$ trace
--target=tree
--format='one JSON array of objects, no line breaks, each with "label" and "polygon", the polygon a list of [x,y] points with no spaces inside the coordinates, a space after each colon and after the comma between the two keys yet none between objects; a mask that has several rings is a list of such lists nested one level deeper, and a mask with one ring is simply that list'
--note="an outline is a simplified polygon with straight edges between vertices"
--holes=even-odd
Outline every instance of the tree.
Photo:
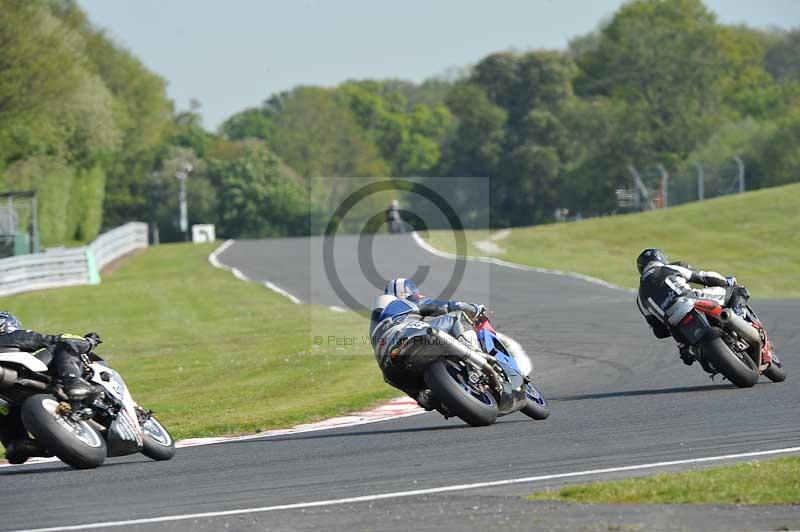
[{"label": "tree", "polygon": [[208,170],[208,176],[219,194],[218,221],[220,234],[226,238],[279,236],[303,234],[307,209],[304,193],[300,184],[284,177],[280,173],[278,160],[267,152],[261,144],[248,144],[240,157],[226,161],[212,161]]},{"label": "tree", "polygon": [[267,116],[263,110],[258,108],[249,108],[234,115],[224,122],[220,128],[220,134],[229,140],[241,140],[253,138],[263,140],[269,142],[273,140],[275,127],[274,120]]},{"label": "tree", "polygon": [[508,112],[492,103],[484,90],[479,86],[472,84],[460,84],[453,88],[447,98],[447,106],[458,120],[455,133],[445,146],[446,154],[444,161],[446,175],[463,176],[492,176],[501,157],[505,138],[505,125]]},{"label": "tree", "polygon": [[391,174],[397,176],[423,175],[431,171],[439,161],[440,154],[439,145],[452,122],[452,116],[443,104],[430,106],[422,104],[409,105],[404,95],[396,90],[397,82],[393,84],[374,81],[346,82],[337,89],[337,93],[351,110],[359,124],[378,148],[382,157],[391,167]]},{"label": "tree", "polygon": [[376,148],[362,132],[349,109],[336,103],[330,90],[318,88],[301,87],[293,90],[287,99],[285,107],[277,117],[275,134],[274,149],[287,163],[305,177],[364,176],[385,175],[389,172],[386,164],[380,157]]},{"label": "tree", "polygon": [[800,29],[797,28],[782,35],[771,45],[766,53],[765,62],[766,68],[774,77],[779,83],[800,82]]},{"label": "tree", "polygon": [[604,96],[623,100],[629,108],[629,127],[644,132],[653,132],[642,137],[639,141],[650,140],[635,147],[648,159],[673,163],[685,157],[699,143],[706,139],[721,118],[721,92],[719,82],[723,75],[725,64],[718,47],[717,28],[714,15],[698,0],[638,0],[624,5],[602,31],[598,48],[577,58],[580,73],[575,83],[576,91],[584,97]]}]

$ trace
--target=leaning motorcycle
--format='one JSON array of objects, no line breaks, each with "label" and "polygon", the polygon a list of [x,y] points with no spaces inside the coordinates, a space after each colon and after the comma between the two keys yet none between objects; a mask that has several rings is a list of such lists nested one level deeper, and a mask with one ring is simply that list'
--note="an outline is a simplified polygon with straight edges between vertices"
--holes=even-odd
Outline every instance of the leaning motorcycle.
[{"label": "leaning motorcycle", "polygon": [[498,416],[503,416],[519,411],[536,420],[546,419],[550,413],[550,407],[543,394],[531,381],[532,364],[526,353],[520,349],[512,350],[502,341],[486,316],[481,314],[475,321],[475,334],[467,338],[456,338],[422,321],[407,326],[406,330],[416,330],[420,331],[405,339],[404,344],[408,349],[397,348],[396,354],[402,350],[404,354],[398,362],[408,370],[423,375],[426,384],[438,405],[436,409],[446,417],[456,416],[472,426],[485,426],[494,423]]},{"label": "leaning motorcycle", "polygon": [[133,399],[120,374],[111,368],[95,352],[82,356],[84,364],[84,377],[97,385],[101,393],[80,401],[69,401],[47,392],[52,381],[48,371],[51,355],[45,349],[34,354],[15,350],[0,352],[0,407],[20,407],[23,424],[29,433],[43,449],[76,469],[88,469],[98,467],[109,457],[141,453],[155,460],[169,460],[175,454],[175,443],[168,431],[150,412],[140,407]]},{"label": "leaning motorcycle", "polygon": [[687,345],[688,354],[699,362],[703,369],[713,376],[719,373],[736,386],[741,388],[754,386],[761,374],[775,382],[785,381],[786,374],[762,323],[749,304],[745,305],[741,315],[711,299],[696,299],[680,296],[667,312],[672,336]]}]

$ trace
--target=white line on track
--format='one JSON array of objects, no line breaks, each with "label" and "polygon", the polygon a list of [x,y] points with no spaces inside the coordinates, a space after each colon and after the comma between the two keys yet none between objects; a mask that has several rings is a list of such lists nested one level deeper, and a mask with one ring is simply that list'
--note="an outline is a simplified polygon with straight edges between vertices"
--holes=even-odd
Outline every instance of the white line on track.
[{"label": "white line on track", "polygon": [[581,471],[466,484],[462,484],[423,489],[385,493],[363,496],[289,504],[187,514],[179,514],[130,520],[89,523],[74,525],[11,531],[12,532],[54,532],[106,528],[210,518],[279,511],[349,504],[381,500],[443,493],[534,482],[605,474],[668,467],[678,465],[687,465],[800,452],[800,447],[779,449],[661,462]]},{"label": "white line on track", "polygon": [[267,288],[287,298],[295,304],[301,304],[300,299],[270,281],[256,281],[250,278],[237,268],[228,266],[219,261],[218,256],[230,247],[235,241],[228,239],[208,256],[209,263],[216,268],[231,272],[239,280],[250,282],[259,282]]}]

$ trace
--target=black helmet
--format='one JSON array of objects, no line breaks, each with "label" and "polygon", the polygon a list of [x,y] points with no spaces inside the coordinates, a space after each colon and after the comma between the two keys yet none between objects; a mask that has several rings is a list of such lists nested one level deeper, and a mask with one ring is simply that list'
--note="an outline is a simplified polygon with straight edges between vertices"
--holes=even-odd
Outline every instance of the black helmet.
[{"label": "black helmet", "polygon": [[4,311],[0,311],[0,334],[5,334],[13,332],[22,328],[21,322],[12,314]]},{"label": "black helmet", "polygon": [[640,253],[637,259],[637,265],[639,273],[641,274],[647,265],[652,262],[658,262],[663,264],[667,264],[667,258],[662,250],[654,248],[649,248]]},{"label": "black helmet", "polygon": [[415,302],[421,300],[423,297],[415,283],[408,279],[404,278],[396,278],[389,281],[384,291],[385,294],[392,295],[401,299],[406,299]]}]

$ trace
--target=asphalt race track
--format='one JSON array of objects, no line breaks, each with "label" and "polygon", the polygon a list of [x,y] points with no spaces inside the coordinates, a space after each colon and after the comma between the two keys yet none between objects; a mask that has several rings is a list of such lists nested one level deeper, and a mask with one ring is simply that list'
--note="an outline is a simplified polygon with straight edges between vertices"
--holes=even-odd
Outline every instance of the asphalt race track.
[{"label": "asphalt race track", "polygon": [[[494,426],[477,429],[432,413],[344,429],[183,449],[168,463],[154,463],[142,456],[112,459],[95,471],[70,471],[61,462],[0,469],[0,531],[49,527],[294,504],[491,481],[794,447],[800,443],[800,390],[794,381],[800,368],[800,301],[753,301],[790,372],[787,381],[776,385],[763,378],[754,388],[739,390],[718,377],[714,383],[698,366],[684,367],[672,341],[656,341],[637,312],[632,293],[564,276],[513,269],[481,262],[468,262],[455,296],[462,300],[484,302],[494,310],[494,326],[519,341],[534,357],[535,379],[552,403],[551,418],[535,423],[519,413],[499,420]],[[672,526],[707,529],[800,527],[800,510],[783,507],[773,511],[737,509],[629,510],[627,521],[600,508],[524,502],[518,496],[562,480],[544,481],[328,506],[140,524],[118,530],[327,529],[504,528],[575,528],[590,523],[646,524],[645,529]],[[321,267],[320,239],[238,241],[218,257],[223,263],[237,268],[250,278],[271,281],[306,302],[344,307]],[[451,278],[455,262],[423,251],[408,235],[377,237],[372,246],[376,271],[385,277],[410,276],[420,266],[430,266],[422,291],[436,297]],[[361,274],[355,237],[336,237],[335,265],[343,286],[362,304],[368,306],[378,291]],[[309,340],[319,332],[309,323]]]}]

